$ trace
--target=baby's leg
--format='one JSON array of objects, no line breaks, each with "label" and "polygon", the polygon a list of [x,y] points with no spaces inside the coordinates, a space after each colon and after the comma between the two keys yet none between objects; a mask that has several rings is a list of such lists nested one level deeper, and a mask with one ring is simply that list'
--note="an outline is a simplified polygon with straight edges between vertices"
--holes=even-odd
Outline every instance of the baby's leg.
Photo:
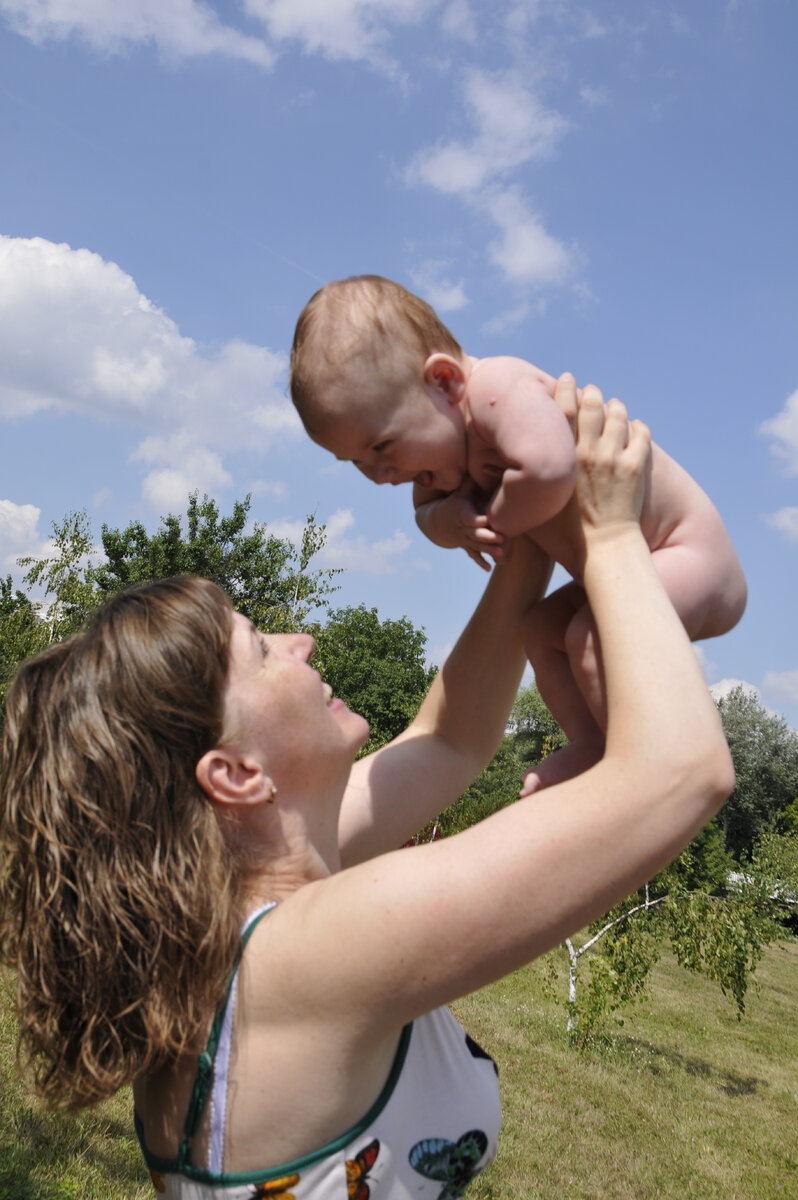
[{"label": "baby's leg", "polygon": [[[528,794],[578,774],[596,762],[602,754],[606,727],[606,695],[598,634],[583,590],[573,583],[550,596],[533,610],[527,630],[527,652],[543,699],[569,738],[570,745],[545,760],[526,776],[521,794]],[[746,584],[742,570],[720,520],[705,533],[712,535],[661,547],[652,552],[652,561],[691,640],[717,636],[731,629],[741,617],[746,603]]]},{"label": "baby's leg", "polygon": [[[587,680],[589,673],[586,665],[596,643],[584,639],[580,632],[589,613],[583,589],[572,583],[558,590],[535,607],[528,618],[525,633],[527,653],[535,672],[535,679],[543,700],[569,739],[569,745],[549,756],[526,775],[522,789],[523,796],[580,773],[597,761],[603,751],[604,735],[593,715],[572,665],[572,657],[582,665],[581,675]],[[574,657],[574,633],[576,629],[579,654]],[[595,686],[591,682],[590,693],[600,690],[600,683]]]},{"label": "baby's leg", "polygon": [[691,640],[718,636],[730,630],[739,620],[745,608],[747,590],[744,576],[730,543],[718,538],[710,545],[690,541],[663,546],[652,552],[652,559],[665,589]]}]

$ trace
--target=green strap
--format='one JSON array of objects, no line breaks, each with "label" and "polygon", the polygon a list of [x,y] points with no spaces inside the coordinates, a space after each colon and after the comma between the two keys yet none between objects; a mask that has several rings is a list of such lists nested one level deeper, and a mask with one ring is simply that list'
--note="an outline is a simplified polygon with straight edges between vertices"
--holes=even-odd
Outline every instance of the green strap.
[{"label": "green strap", "polygon": [[185,1121],[182,1139],[178,1150],[177,1167],[179,1171],[190,1165],[189,1159],[193,1140],[212,1087],[214,1062],[224,1017],[229,1003],[231,988],[239,967],[244,948],[261,919],[272,909],[273,905],[256,916],[245,929],[241,938],[234,962],[229,975],[224,999],[217,1008],[205,1050],[199,1055],[194,1083]]}]

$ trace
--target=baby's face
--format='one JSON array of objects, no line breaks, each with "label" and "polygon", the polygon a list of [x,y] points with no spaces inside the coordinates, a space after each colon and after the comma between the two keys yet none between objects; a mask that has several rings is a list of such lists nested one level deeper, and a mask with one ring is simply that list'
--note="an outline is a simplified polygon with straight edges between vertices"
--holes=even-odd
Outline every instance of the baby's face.
[{"label": "baby's face", "polygon": [[337,398],[320,434],[310,436],[340,459],[351,461],[371,482],[397,484],[413,482],[430,489],[448,492],[457,490],[467,475],[466,433],[462,410],[422,382],[416,386],[407,387],[400,393],[379,393],[359,387],[349,388],[345,397]]}]

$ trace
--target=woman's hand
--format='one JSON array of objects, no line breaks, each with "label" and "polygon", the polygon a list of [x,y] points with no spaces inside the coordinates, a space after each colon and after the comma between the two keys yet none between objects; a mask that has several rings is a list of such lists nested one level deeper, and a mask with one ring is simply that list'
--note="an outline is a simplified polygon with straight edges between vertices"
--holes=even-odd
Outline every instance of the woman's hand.
[{"label": "woman's hand", "polygon": [[629,422],[625,406],[614,398],[605,407],[600,390],[591,385],[583,390],[577,418],[577,457],[578,467],[576,495],[584,535],[620,525],[638,524],[646,487],[646,470],[650,454],[651,439],[648,427],[638,421]]},{"label": "woman's hand", "polygon": [[575,421],[577,480],[573,498],[566,507],[552,522],[577,551],[579,566],[583,567],[590,543],[616,534],[626,528],[638,528],[650,464],[651,437],[647,426],[638,421],[629,422],[625,406],[615,398],[605,405],[599,389],[591,385],[582,390],[577,406],[577,393],[573,378],[568,375],[558,379],[556,399],[569,419],[576,413]]}]

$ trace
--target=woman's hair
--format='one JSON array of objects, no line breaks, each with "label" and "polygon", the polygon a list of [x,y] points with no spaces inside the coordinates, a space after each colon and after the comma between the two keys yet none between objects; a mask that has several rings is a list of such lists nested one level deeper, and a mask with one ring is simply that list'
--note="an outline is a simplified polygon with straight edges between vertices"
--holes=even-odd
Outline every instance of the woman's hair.
[{"label": "woman's hair", "polygon": [[232,862],[210,803],[194,778],[198,758],[221,740],[232,611],[225,593],[205,579],[177,578],[123,591],[95,613],[86,630],[23,663],[8,693],[0,765],[0,957],[17,971],[21,1057],[33,1065],[36,1088],[51,1104],[78,1108],[113,1094],[122,1085],[185,1051],[200,1050],[214,1006],[221,1000],[239,936],[239,899]]},{"label": "woman's hair", "polygon": [[290,360],[289,384],[292,400],[305,426],[313,428],[320,393],[326,382],[339,376],[356,357],[371,353],[381,339],[406,348],[418,358],[420,371],[430,353],[447,353],[461,359],[463,352],[453,335],[429,304],[394,281],[375,275],[361,275],[329,283],[315,293],[302,311],[296,325]]}]

